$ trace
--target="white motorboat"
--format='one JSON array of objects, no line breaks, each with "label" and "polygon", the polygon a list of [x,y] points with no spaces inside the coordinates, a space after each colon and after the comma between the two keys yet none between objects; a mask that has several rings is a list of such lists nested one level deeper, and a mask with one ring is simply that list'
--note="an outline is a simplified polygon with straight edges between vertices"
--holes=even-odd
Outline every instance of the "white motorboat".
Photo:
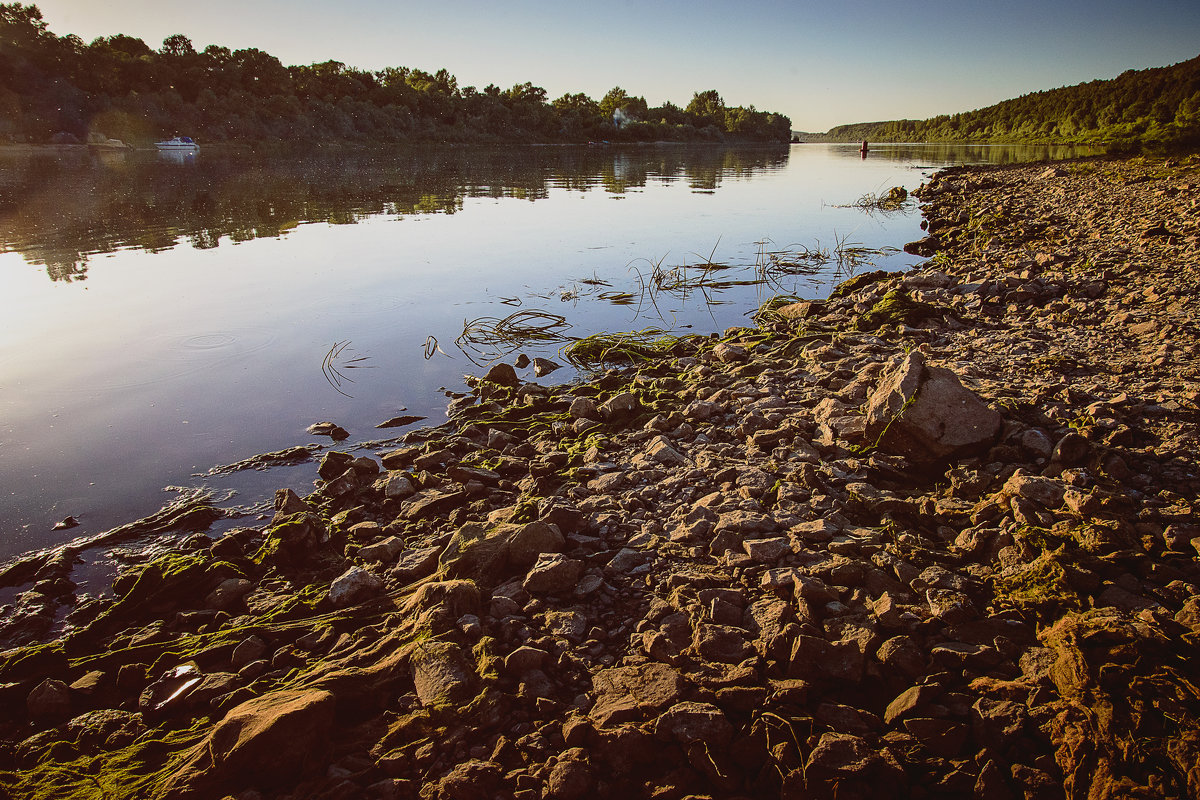
[{"label": "white motorboat", "polygon": [[182,136],[176,136],[171,139],[154,143],[156,147],[160,152],[187,152],[194,153],[199,151],[199,145],[193,141],[190,137]]}]

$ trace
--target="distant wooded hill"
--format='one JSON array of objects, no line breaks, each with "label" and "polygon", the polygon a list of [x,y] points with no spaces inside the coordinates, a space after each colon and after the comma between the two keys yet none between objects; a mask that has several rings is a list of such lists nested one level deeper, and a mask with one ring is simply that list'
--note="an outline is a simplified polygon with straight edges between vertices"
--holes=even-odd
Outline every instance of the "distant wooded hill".
[{"label": "distant wooded hill", "polygon": [[185,35],[170,35],[156,51],[139,38],[118,34],[85,43],[75,35],[58,36],[49,31],[38,6],[0,2],[0,142],[84,141],[102,136],[142,144],[179,132],[203,141],[528,141],[535,142],[680,140],[788,142],[791,122],[786,116],[745,107],[728,107],[715,89],[697,92],[685,108],[668,102],[655,108],[617,86],[598,101],[578,92],[550,101],[544,89],[527,82],[508,89],[459,87],[456,78],[444,69],[434,73],[403,67],[364,72],[335,61],[285,67],[277,58],[257,49],[235,50],[211,44],[199,53]]},{"label": "distant wooded hill", "polygon": [[1048,143],[1104,143],[1118,148],[1142,145],[1179,145],[1200,143],[1200,57],[1167,67],[1126,71],[1114,79],[1094,81],[1026,95],[975,111],[920,120],[898,120],[837,126],[818,138],[825,141],[978,141]]}]

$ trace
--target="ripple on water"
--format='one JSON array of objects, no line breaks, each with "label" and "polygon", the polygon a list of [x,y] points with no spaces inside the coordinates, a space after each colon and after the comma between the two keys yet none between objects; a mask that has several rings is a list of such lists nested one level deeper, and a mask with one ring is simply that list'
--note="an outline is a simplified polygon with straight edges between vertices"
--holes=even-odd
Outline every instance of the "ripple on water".
[{"label": "ripple on water", "polygon": [[179,341],[179,346],[186,350],[193,350],[210,351],[233,346],[237,344],[238,338],[235,334],[228,332],[215,332],[188,336]]},{"label": "ripple on water", "polygon": [[145,368],[127,369],[106,373],[106,379],[99,382],[98,386],[107,390],[141,387],[171,380],[201,372],[220,369],[245,360],[277,343],[280,332],[264,327],[246,327],[237,329],[185,334],[170,334],[160,338],[157,342],[146,342],[141,358]]}]

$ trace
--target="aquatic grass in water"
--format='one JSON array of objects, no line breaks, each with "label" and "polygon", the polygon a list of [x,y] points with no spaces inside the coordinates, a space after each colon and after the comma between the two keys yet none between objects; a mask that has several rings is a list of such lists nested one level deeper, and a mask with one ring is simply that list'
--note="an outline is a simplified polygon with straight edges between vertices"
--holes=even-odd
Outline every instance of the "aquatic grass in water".
[{"label": "aquatic grass in water", "polygon": [[908,191],[899,185],[882,194],[869,192],[861,196],[855,201],[849,204],[835,206],[841,208],[856,208],[870,214],[878,213],[886,216],[900,212],[909,210],[912,205]]},{"label": "aquatic grass in water", "polygon": [[493,361],[511,353],[530,343],[546,343],[563,342],[571,339],[565,333],[571,326],[562,315],[530,309],[520,311],[503,318],[483,317],[470,321],[464,321],[463,331],[455,341],[460,350],[475,364],[477,357],[485,361]]},{"label": "aquatic grass in water", "polygon": [[343,342],[335,342],[322,361],[322,371],[327,381],[339,394],[352,398],[342,387],[344,383],[354,383],[345,373],[346,370],[361,368],[375,368],[362,362],[369,360],[369,356],[356,356],[350,346],[350,339]]},{"label": "aquatic grass in water", "polygon": [[[707,308],[731,302],[720,297],[721,292],[737,287],[770,287],[782,296],[793,297],[800,283],[816,286],[824,282],[844,280],[866,265],[873,265],[873,257],[899,252],[894,248],[868,248],[835,233],[834,248],[793,244],[781,249],[769,249],[770,240],[759,241],[754,264],[735,264],[715,260],[716,244],[708,256],[698,255],[699,263],[666,266],[666,257],[639,259],[628,266],[637,291],[610,289],[612,283],[596,276],[576,280],[566,286],[531,296],[573,302],[592,297],[617,305],[635,306],[634,319],[640,318],[648,305],[659,320],[670,321],[661,303],[665,298],[684,303],[697,294]],[[466,321],[455,345],[474,363],[492,362],[532,344],[567,343],[561,352],[576,368],[588,368],[607,363],[626,363],[664,358],[679,339],[663,328],[654,327],[632,332],[595,334],[581,339],[567,334],[573,326],[560,314],[526,308],[502,318],[488,316]],[[426,359],[441,350],[432,336],[425,343]],[[519,303],[518,298],[503,298],[501,302],[511,305]]]}]

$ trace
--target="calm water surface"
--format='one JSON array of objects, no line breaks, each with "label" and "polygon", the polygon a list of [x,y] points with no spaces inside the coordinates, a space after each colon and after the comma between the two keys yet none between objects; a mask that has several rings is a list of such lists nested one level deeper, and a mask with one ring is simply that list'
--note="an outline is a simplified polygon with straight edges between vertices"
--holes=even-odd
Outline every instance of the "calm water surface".
[{"label": "calm water surface", "polygon": [[[83,153],[0,155],[0,558],[94,534],[153,512],[173,498],[174,487],[210,486],[228,507],[253,507],[278,486],[311,487],[315,464],[202,478],[213,467],[319,439],[304,432],[313,421],[334,420],[353,434],[343,447],[404,433],[373,426],[402,412],[444,421],[447,390],[462,390],[464,373],[479,373],[491,354],[454,346],[467,321],[531,310],[563,315],[571,336],[654,327],[683,332],[708,332],[747,322],[747,313],[777,292],[817,298],[854,267],[835,259],[837,245],[893,249],[921,236],[917,210],[884,216],[841,206],[897,185],[913,190],[939,165],[1068,156],[1042,148],[881,145],[862,160],[855,145],[797,145],[789,148],[595,147],[464,148],[259,155],[206,149],[193,159],[172,161],[145,152],[100,159]],[[747,278],[775,252],[781,258],[806,249],[831,251],[831,265],[819,276],[785,277],[773,284],[647,297],[642,290],[655,268],[687,267],[689,275],[711,260],[725,279]],[[920,260],[894,251],[872,255],[875,267],[902,268]],[[519,351],[560,359],[557,343]],[[82,523],[68,532],[50,530],[69,514]],[[561,383],[575,374],[564,368],[541,381]],[[433,336],[442,350],[425,358]]]}]

